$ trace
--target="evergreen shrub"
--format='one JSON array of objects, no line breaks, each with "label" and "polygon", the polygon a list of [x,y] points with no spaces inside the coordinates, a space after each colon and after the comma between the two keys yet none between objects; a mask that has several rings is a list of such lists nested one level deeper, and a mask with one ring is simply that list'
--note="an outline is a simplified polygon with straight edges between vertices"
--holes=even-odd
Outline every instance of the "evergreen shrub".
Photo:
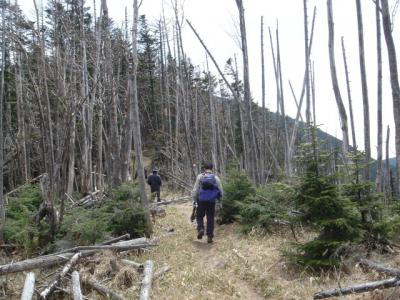
[{"label": "evergreen shrub", "polygon": [[230,171],[226,179],[223,183],[224,194],[223,201],[223,206],[220,212],[221,223],[230,223],[238,219],[238,215],[240,210],[240,204],[249,196],[255,195],[256,191],[247,175],[244,172]]},{"label": "evergreen shrub", "polygon": [[257,189],[256,194],[251,194],[246,197],[244,201],[239,203],[239,220],[243,226],[244,232],[248,232],[255,228],[259,228],[265,230],[270,230],[277,220],[289,221],[290,217],[287,212],[294,208],[295,191],[291,186],[279,183],[274,183]]},{"label": "evergreen shrub", "polygon": [[38,241],[39,229],[32,225],[35,214],[42,201],[40,189],[37,185],[29,184],[23,187],[18,191],[8,198],[8,203],[6,206],[6,220],[4,230],[4,235],[6,243],[21,245],[22,246],[29,250],[37,245]]},{"label": "evergreen shrub", "polygon": [[101,207],[88,209],[77,207],[72,209],[66,215],[60,231],[59,236],[65,236],[74,243],[81,245],[93,244],[104,240],[110,236],[120,235],[128,233],[131,235],[131,239],[144,236],[146,231],[146,225],[144,211],[141,205],[136,185],[129,183],[124,183],[112,191],[111,198],[106,200]]},{"label": "evergreen shrub", "polygon": [[329,176],[320,175],[318,171],[318,166],[316,162],[312,161],[308,165],[306,173],[302,180],[297,197],[297,202],[298,208],[304,212],[303,220],[309,224],[320,233],[316,239],[297,247],[298,252],[294,256],[297,262],[303,265],[316,269],[323,269],[337,266],[341,263],[337,252],[341,246],[350,242],[358,242],[362,237],[361,216],[356,204],[348,198],[339,195],[337,187]]}]

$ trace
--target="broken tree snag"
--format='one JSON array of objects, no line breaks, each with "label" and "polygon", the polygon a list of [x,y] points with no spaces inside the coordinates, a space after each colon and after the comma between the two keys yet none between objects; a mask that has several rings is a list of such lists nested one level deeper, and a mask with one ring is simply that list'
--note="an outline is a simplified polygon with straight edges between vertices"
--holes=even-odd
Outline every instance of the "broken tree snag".
[{"label": "broken tree snag", "polygon": [[72,274],[72,290],[73,300],[83,300],[82,292],[81,291],[79,271],[74,271]]},{"label": "broken tree snag", "polygon": [[44,290],[40,293],[40,298],[43,299],[47,299],[47,298],[54,290],[59,283],[71,269],[78,261],[81,258],[82,254],[80,253],[76,253],[71,259],[64,267],[62,271],[57,275],[55,280]]},{"label": "broken tree snag", "polygon": [[99,293],[105,296],[110,299],[115,300],[124,300],[124,298],[112,290],[96,282],[86,279],[84,279],[83,282],[86,285],[97,291]]},{"label": "broken tree snag", "polygon": [[27,274],[25,281],[24,286],[21,297],[21,300],[31,300],[33,296],[35,289],[34,290],[35,284],[35,274],[32,272],[31,272]]},{"label": "broken tree snag", "polygon": [[361,259],[359,263],[360,265],[360,266],[378,271],[379,272],[389,274],[389,275],[396,276],[400,277],[400,269],[393,268],[384,266],[375,262],[365,259]]},{"label": "broken tree snag", "polygon": [[152,282],[153,272],[153,261],[149,260],[147,260],[144,264],[144,269],[143,273],[144,273],[140,295],[140,300],[146,300],[150,299],[150,294]]},{"label": "broken tree snag", "polygon": [[154,273],[153,280],[155,280],[162,276],[166,273],[170,271],[172,269],[168,266],[165,266],[163,267],[156,272]]},{"label": "broken tree snag", "polygon": [[132,267],[136,269],[140,272],[142,272],[144,267],[143,264],[138,263],[130,260],[125,259],[121,259],[121,263],[125,264],[124,265]]},{"label": "broken tree snag", "polygon": [[355,293],[361,293],[371,291],[377,289],[382,289],[400,286],[400,278],[394,277],[389,279],[378,281],[352,286],[345,288],[341,288],[324,291],[315,294],[313,299],[323,299],[327,298],[332,297],[342,296]]}]

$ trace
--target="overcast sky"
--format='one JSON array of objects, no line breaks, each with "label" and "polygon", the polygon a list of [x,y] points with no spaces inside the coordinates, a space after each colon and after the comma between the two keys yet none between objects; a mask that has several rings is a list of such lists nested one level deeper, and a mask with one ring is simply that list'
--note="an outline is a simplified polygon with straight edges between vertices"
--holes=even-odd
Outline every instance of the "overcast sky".
[{"label": "overcast sky", "polygon": [[[304,45],[303,0],[262,1],[258,0],[244,0],[250,63],[251,89],[255,101],[261,104],[260,29],[260,18],[264,15],[267,105],[272,111],[276,111],[276,94],[268,32],[269,26],[274,34],[278,22],[279,24],[281,55],[284,83],[286,113],[294,118],[296,109],[288,82],[290,80],[295,90],[296,95],[299,99],[304,72]],[[190,20],[222,68],[227,60],[236,54],[241,62],[240,49],[238,45],[237,10],[235,0],[181,0],[184,16]],[[333,9],[335,28],[335,41],[336,61],[342,97],[347,106],[347,97],[340,40],[343,35],[345,42],[350,76],[358,146],[363,149],[363,114],[360,73],[358,54],[357,24],[355,0],[333,0]],[[316,101],[317,121],[322,129],[341,139],[339,117],[331,83],[329,64],[326,0],[308,0],[308,9],[310,28],[314,5],[317,9],[314,38],[311,58],[315,66]],[[376,39],[375,8],[372,0],[363,0],[364,36],[367,75],[370,109],[371,143],[372,156],[376,156],[377,135],[376,84]],[[391,129],[390,155],[395,157],[393,111],[387,61],[387,52],[383,35],[382,37],[384,68],[383,73],[383,125],[385,138],[387,124]],[[183,44],[188,57],[196,64],[203,68],[205,64],[205,52],[188,27],[184,24],[183,31],[184,37]],[[128,7],[128,17],[132,17],[132,0],[108,1],[110,15],[121,27],[124,17],[125,7]],[[139,13],[147,15],[149,21],[158,19],[161,14],[163,0],[143,0]],[[33,0],[20,0],[18,1],[27,13],[32,16]],[[164,0],[166,18],[173,16],[170,0]],[[399,37],[399,26],[395,21],[394,30],[395,37]],[[93,1],[86,1],[89,7]]]}]

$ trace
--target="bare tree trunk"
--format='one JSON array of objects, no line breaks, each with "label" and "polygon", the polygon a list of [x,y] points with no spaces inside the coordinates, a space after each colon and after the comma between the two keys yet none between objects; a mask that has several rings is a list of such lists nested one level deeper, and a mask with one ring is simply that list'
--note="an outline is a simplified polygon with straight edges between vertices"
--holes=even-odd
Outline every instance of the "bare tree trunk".
[{"label": "bare tree trunk", "polygon": [[381,29],[380,6],[380,1],[376,0],[375,4],[377,36],[377,98],[377,132],[377,159],[376,182],[376,189],[378,193],[383,191],[382,164],[382,154],[383,150],[382,145],[382,60],[381,37]]},{"label": "bare tree trunk", "polygon": [[[5,35],[5,30],[2,30],[2,37],[1,60],[1,68],[0,91],[0,244],[4,244],[4,237],[5,215],[5,210],[3,190],[4,189],[3,176],[4,157],[3,153],[4,149],[3,128],[3,109],[5,93],[4,88],[5,90],[5,83],[4,79],[5,71],[5,52],[6,48]],[[5,28],[5,5],[3,5],[2,10],[2,27]]]},{"label": "bare tree trunk", "polygon": [[[53,134],[51,113],[51,109],[49,96],[48,83],[46,62],[45,53],[45,49],[44,32],[40,29],[41,24],[39,16],[39,10],[37,6],[36,0],[33,0],[35,8],[37,25],[37,30],[38,38],[40,41],[40,50],[39,54],[40,64],[41,69],[40,71],[40,77],[43,81],[43,86],[45,102],[45,111],[44,115],[46,124],[44,125],[46,130],[46,138],[45,151],[48,156],[46,160],[48,163],[47,171],[49,175],[51,189],[53,193],[55,189],[54,174],[55,164],[53,144]],[[37,101],[41,101],[40,97]]]},{"label": "bare tree trunk", "polygon": [[28,161],[26,145],[26,134],[25,113],[23,92],[22,85],[22,77],[21,62],[20,53],[16,53],[15,76],[16,88],[17,108],[18,130],[17,135],[19,152],[19,156],[20,166],[22,170],[21,175],[22,173],[22,178],[25,183],[29,175],[28,170]]},{"label": "bare tree trunk", "polygon": [[366,76],[364,45],[363,22],[362,15],[361,2],[360,0],[356,0],[357,14],[358,30],[359,48],[360,68],[361,76],[362,92],[363,98],[364,120],[364,139],[365,157],[364,176],[365,181],[370,179],[370,168],[369,163],[371,155],[370,142],[370,128],[369,109],[368,90]]},{"label": "bare tree trunk", "polygon": [[149,205],[146,193],[145,186],[146,186],[144,174],[144,168],[142,150],[141,132],[140,123],[138,100],[137,87],[137,66],[138,62],[137,45],[137,41],[138,9],[139,11],[137,0],[134,0],[133,6],[134,16],[133,20],[132,41],[132,58],[130,62],[130,78],[132,90],[133,91],[132,95],[131,104],[133,108],[132,112],[133,114],[133,123],[134,145],[136,157],[136,168],[138,175],[140,196],[142,205],[146,211],[146,226],[148,230],[147,234],[150,235],[152,230],[152,224],[150,218],[148,207]]},{"label": "bare tree trunk", "polygon": [[287,176],[293,176],[293,166],[289,151],[290,151],[290,147],[288,129],[285,110],[284,95],[283,86],[281,61],[280,52],[279,31],[277,26],[276,33],[276,44],[277,52],[276,56],[277,74],[277,79],[279,87],[279,101],[281,113],[284,129],[284,138],[285,160],[285,168]]},{"label": "bare tree trunk", "polygon": [[331,72],[332,84],[339,113],[340,119],[343,138],[342,149],[343,150],[344,162],[347,163],[348,161],[348,146],[349,142],[348,137],[348,133],[347,114],[342,99],[338,83],[336,70],[334,48],[334,28],[332,6],[332,0],[327,0],[328,21],[329,37],[329,48],[330,68]]},{"label": "bare tree trunk", "polygon": [[391,24],[388,0],[381,0],[382,8],[382,15],[383,29],[385,37],[388,53],[389,66],[391,83],[393,103],[393,110],[395,126],[395,137],[396,155],[397,177],[396,186],[397,190],[400,190],[400,182],[399,178],[400,170],[400,89],[398,75],[397,62],[396,51],[393,39],[391,28]]},{"label": "bare tree trunk", "polygon": [[255,135],[253,126],[252,109],[252,103],[250,86],[249,71],[248,53],[247,44],[247,37],[245,20],[243,2],[242,0],[236,0],[237,5],[239,13],[240,28],[241,38],[241,47],[243,58],[243,72],[244,94],[244,99],[246,119],[246,135],[248,143],[245,151],[247,151],[249,160],[249,164],[246,169],[251,178],[256,182],[258,177],[258,169],[257,148],[255,139]]},{"label": "bare tree trunk", "polygon": [[265,99],[266,95],[265,82],[265,70],[264,47],[264,18],[265,17],[261,16],[261,64],[262,72],[261,76],[262,84],[262,111],[261,115],[262,119],[262,134],[263,132],[262,141],[262,145],[260,155],[261,156],[260,161],[261,163],[260,182],[264,183],[266,179],[265,173],[267,152],[266,151],[267,136],[266,115],[267,116]]},{"label": "bare tree trunk", "polygon": [[343,58],[345,71],[346,81],[347,92],[349,105],[350,121],[351,125],[352,139],[352,143],[354,150],[355,152],[357,148],[357,146],[355,131],[355,127],[353,114],[352,99],[350,86],[350,82],[348,68],[346,55],[343,36],[341,39],[341,41]]},{"label": "bare tree trunk", "polygon": [[218,162],[217,143],[217,137],[216,120],[216,116],[214,102],[215,101],[213,93],[213,84],[211,74],[209,70],[208,62],[208,58],[207,61],[207,68],[208,76],[209,102],[210,112],[211,134],[212,138],[211,143],[212,143],[211,147],[212,159],[213,165],[215,170],[219,170]]},{"label": "bare tree trunk", "polygon": [[391,172],[390,163],[389,150],[390,132],[390,128],[391,127],[387,126],[386,143],[386,155],[385,182],[385,188],[386,198],[390,198],[392,194],[391,187]]},{"label": "bare tree trunk", "polygon": [[306,99],[306,122],[308,127],[310,127],[311,121],[310,122],[311,118],[310,90],[310,58],[308,44],[309,46],[308,35],[308,23],[307,4],[307,0],[303,0],[304,25],[304,29],[305,37],[304,35],[305,55],[305,71],[306,77],[305,77]]}]

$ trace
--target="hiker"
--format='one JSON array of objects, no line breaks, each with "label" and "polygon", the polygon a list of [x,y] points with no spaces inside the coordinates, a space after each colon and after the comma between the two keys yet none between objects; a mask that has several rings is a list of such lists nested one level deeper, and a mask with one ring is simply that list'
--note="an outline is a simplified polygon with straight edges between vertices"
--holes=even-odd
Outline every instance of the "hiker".
[{"label": "hiker", "polygon": [[207,236],[207,242],[212,244],[214,233],[214,227],[215,205],[218,200],[220,205],[222,204],[221,199],[223,195],[223,191],[221,183],[219,177],[213,173],[213,163],[205,163],[203,166],[204,172],[198,175],[192,192],[193,206],[197,206],[196,218],[197,222],[197,231],[198,233],[197,238],[201,240],[205,232],[204,231],[204,216],[208,217],[207,218],[207,228],[206,232]]},{"label": "hiker", "polygon": [[155,194],[157,198],[157,202],[159,202],[161,201],[160,196],[160,189],[162,185],[162,181],[160,176],[158,174],[158,169],[154,168],[152,172],[152,175],[148,176],[147,181],[147,182],[150,186],[152,195],[154,196],[154,194]]}]

